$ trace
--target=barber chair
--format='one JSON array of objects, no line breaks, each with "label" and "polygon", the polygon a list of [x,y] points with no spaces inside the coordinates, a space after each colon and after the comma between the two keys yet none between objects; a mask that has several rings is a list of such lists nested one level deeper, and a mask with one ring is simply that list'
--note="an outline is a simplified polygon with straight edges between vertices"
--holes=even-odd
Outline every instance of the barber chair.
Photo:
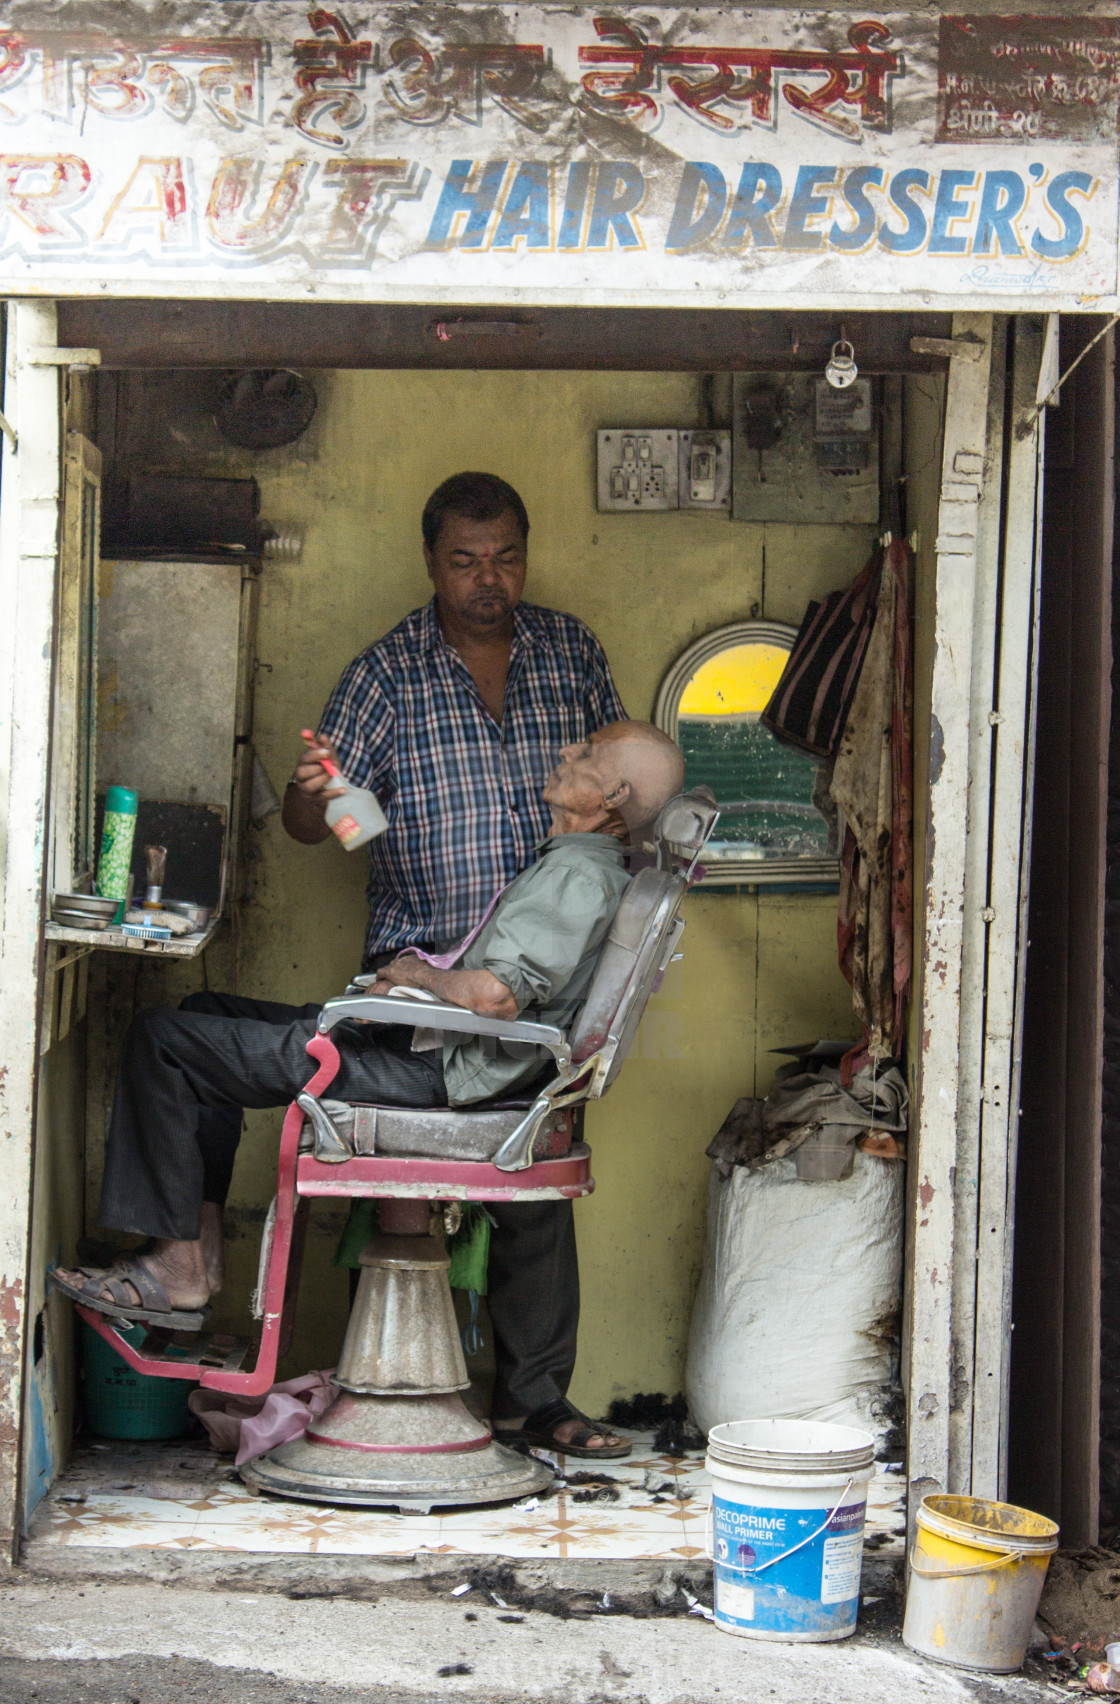
[{"label": "barber chair", "polygon": [[[604,1095],[620,1071],[646,1005],[677,949],[684,927],[679,908],[719,814],[706,788],[671,799],[655,823],[651,860],[634,875],[624,893],[572,1032],[536,1022],[486,1019],[458,1006],[370,994],[364,977],[324,1006],[307,1049],[318,1069],[286,1113],[281,1137],[277,1194],[266,1225],[253,1313],[262,1323],[252,1371],[242,1370],[251,1342],[202,1332],[195,1362],[164,1358],[171,1342],[155,1329],[135,1351],[105,1315],[78,1304],[80,1315],[140,1373],[194,1380],[204,1387],[251,1396],[267,1393],[290,1339],[307,1213],[314,1198],[377,1197],[379,1232],[361,1254],[361,1275],[334,1381],[340,1394],[307,1433],[244,1465],[241,1476],[254,1488],[319,1503],[395,1506],[407,1510],[514,1500],[548,1485],[552,1474],[539,1460],[493,1442],[488,1427],[469,1413],[460,1394],[469,1384],[447,1277],[449,1262],[441,1231],[452,1227],[461,1202],[522,1202],[579,1198],[593,1191],[589,1150],[579,1139],[583,1105]],[[323,1098],[341,1064],[331,1033],[339,1023],[355,1020],[432,1029],[548,1048],[556,1073],[532,1098],[457,1109],[418,1110],[338,1103]]]}]

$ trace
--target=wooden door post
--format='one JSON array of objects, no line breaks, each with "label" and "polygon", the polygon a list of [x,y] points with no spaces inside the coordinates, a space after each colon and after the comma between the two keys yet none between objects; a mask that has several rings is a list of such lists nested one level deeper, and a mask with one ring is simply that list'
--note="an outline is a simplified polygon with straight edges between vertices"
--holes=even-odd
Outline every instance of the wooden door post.
[{"label": "wooden door post", "polygon": [[0,475],[0,788],[0,1559],[12,1560],[20,1537],[20,1451],[32,1162],[32,1138],[38,1071],[53,638],[60,488],[59,366],[31,364],[34,350],[57,345],[55,304],[21,300],[8,304],[3,412],[17,435],[16,449],[4,434]]}]

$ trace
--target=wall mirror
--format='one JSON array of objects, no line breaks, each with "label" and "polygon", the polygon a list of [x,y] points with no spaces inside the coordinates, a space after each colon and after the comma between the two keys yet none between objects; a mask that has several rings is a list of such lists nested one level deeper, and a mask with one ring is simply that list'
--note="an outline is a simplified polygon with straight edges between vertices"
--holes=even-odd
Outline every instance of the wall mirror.
[{"label": "wall mirror", "polygon": [[838,880],[838,859],[829,850],[829,827],[812,800],[818,760],[780,745],[758,719],[780,677],[798,631],[793,626],[760,620],[745,620],[714,631],[691,644],[675,662],[662,683],[654,709],[654,722],[678,742],[685,757],[688,785],[707,783],[720,803],[721,818],[703,856],[705,885],[817,885]]}]

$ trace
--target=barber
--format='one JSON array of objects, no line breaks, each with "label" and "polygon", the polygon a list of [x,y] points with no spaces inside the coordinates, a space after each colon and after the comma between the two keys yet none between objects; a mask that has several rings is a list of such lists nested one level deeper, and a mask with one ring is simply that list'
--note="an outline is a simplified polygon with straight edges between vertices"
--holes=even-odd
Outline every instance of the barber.
[{"label": "barber", "polygon": [[529,519],[522,499],[506,481],[484,473],[462,473],[448,479],[428,498],[421,520],[424,554],[435,597],[354,658],[331,695],[319,725],[319,739],[299,761],[285,794],[282,823],[295,840],[312,845],[329,837],[324,812],[332,782],[321,760],[333,758],[349,781],[378,795],[390,826],[370,845],[369,922],[363,968],[372,969],[407,945],[439,950],[459,940],[478,922],[493,895],[530,862],[549,825],[541,791],[558,751],[625,717],[602,646],[576,617],[520,601],[526,578]]},{"label": "barber", "polygon": [[[376,793],[390,826],[370,844],[369,920],[362,968],[378,969],[408,945],[439,952],[458,942],[478,923],[494,895],[532,861],[550,821],[541,791],[559,752],[626,716],[601,645],[586,625],[573,616],[521,601],[527,572],[528,514],[517,490],[493,474],[464,472],[443,481],[426,502],[421,519],[424,556],[435,596],[351,661],[329,698],[314,742],[300,759],[285,794],[282,821],[291,838],[308,845],[329,838],[324,811],[333,786],[322,760],[333,760],[351,783]],[[494,1423],[503,1427],[543,1410],[555,1417],[574,1364],[579,1295],[571,1204],[551,1202],[495,1207],[487,1296],[495,1337]],[[552,1433],[555,1446],[584,1455],[628,1453],[629,1446],[613,1434],[596,1432],[571,1407]],[[526,1290],[537,1292],[537,1306],[526,1309]]]}]

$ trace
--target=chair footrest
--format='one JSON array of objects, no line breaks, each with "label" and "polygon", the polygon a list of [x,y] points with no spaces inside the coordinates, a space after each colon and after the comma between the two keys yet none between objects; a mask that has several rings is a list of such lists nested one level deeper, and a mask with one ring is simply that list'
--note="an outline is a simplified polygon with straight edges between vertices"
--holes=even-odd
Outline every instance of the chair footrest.
[{"label": "chair footrest", "polygon": [[201,1332],[188,1349],[174,1343],[166,1333],[158,1329],[150,1330],[140,1352],[143,1359],[170,1365],[181,1365],[187,1360],[200,1367],[227,1372],[239,1370],[252,1350],[256,1347],[256,1339],[215,1332]]}]

